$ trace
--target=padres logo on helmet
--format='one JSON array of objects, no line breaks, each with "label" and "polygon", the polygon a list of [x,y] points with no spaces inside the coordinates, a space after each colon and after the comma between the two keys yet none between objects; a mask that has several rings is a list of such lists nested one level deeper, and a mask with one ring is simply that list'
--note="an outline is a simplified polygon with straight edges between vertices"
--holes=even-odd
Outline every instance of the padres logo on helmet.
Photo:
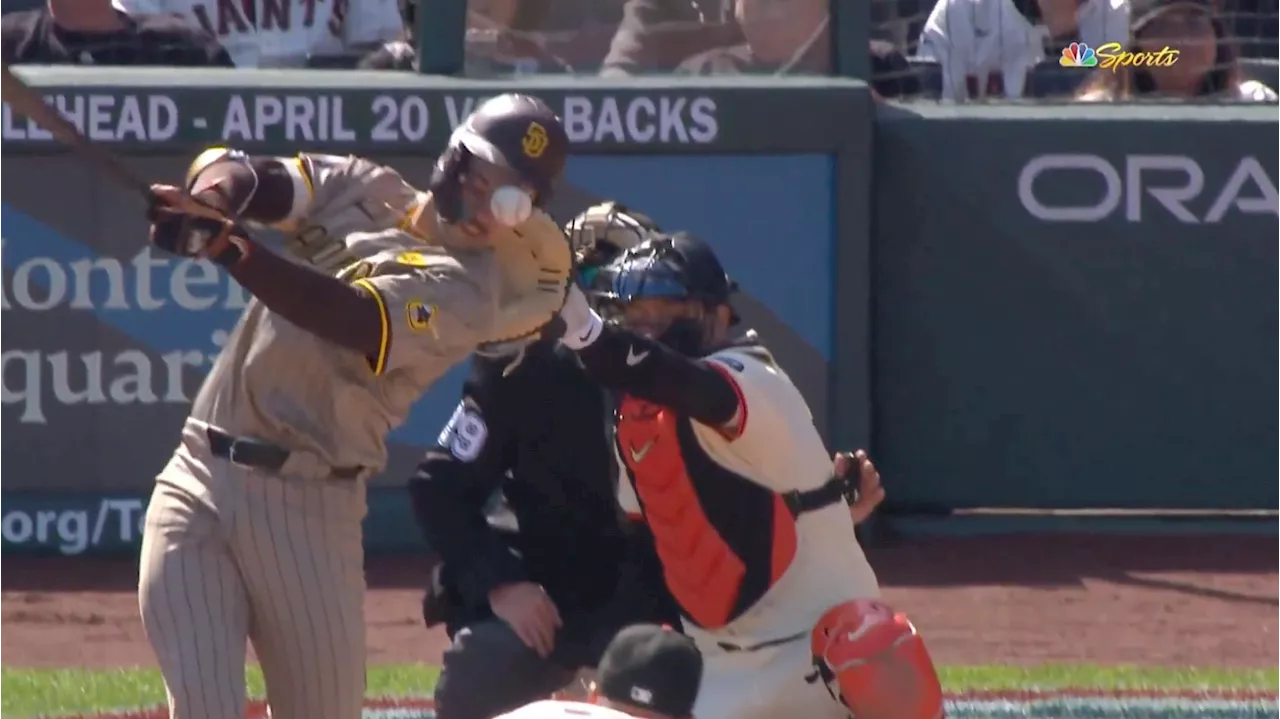
[{"label": "padres logo on helmet", "polygon": [[537,122],[530,122],[527,130],[521,142],[523,151],[525,155],[531,158],[538,158],[544,153],[549,143],[549,139],[545,128]]}]

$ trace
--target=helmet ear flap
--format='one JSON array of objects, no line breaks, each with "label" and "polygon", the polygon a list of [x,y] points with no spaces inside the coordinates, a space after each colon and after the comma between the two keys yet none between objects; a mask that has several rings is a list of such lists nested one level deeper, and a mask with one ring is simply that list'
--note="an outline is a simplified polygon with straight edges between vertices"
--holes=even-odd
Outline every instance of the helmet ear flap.
[{"label": "helmet ear flap", "polygon": [[461,177],[466,171],[470,163],[472,155],[468,149],[459,143],[451,143],[437,160],[428,187],[434,197],[437,211],[444,222],[451,224],[456,223],[462,219],[463,209]]}]

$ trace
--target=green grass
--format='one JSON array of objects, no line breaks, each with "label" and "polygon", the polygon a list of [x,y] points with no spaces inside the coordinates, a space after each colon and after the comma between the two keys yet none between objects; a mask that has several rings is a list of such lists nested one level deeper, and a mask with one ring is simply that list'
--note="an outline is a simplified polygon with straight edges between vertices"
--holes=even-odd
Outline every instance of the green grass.
[{"label": "green grass", "polygon": [[[0,670],[0,715],[7,719],[45,715],[54,716],[163,705],[167,699],[159,671],[154,669],[87,670],[75,669],[40,670],[34,669],[4,668]],[[429,696],[438,676],[438,668],[424,665],[371,666],[367,674],[368,694],[372,696]],[[261,672],[255,665],[245,672],[250,696],[264,697],[264,687]]]},{"label": "green grass", "polygon": [[[1174,689],[1246,689],[1275,691],[1280,680],[1278,669],[1238,670],[1052,664],[1034,667],[982,666],[951,666],[941,668],[943,683],[951,691],[1085,688],[1106,690],[1123,689],[1169,690]],[[159,673],[153,669],[135,669],[95,671],[72,669],[47,670],[4,668],[0,671],[0,713],[7,719],[44,715],[53,716],[163,705],[165,696]],[[439,670],[427,665],[372,666],[368,673],[368,691],[371,696],[429,696]],[[254,666],[247,674],[250,694],[258,698],[264,694],[261,674]]]},{"label": "green grass", "polygon": [[1259,669],[1183,668],[1149,667],[1126,665],[1049,664],[1033,667],[995,666],[948,666],[940,668],[942,682],[949,691],[1043,689],[1156,690],[1276,690],[1280,677],[1280,671],[1275,668]]}]

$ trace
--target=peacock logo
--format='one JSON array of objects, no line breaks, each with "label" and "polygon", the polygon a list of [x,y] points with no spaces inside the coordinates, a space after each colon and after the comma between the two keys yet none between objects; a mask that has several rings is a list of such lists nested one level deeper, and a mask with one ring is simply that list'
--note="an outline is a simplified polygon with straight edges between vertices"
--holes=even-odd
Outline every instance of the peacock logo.
[{"label": "peacock logo", "polygon": [[1073,42],[1063,49],[1060,61],[1061,67],[1078,67],[1089,68],[1097,66],[1098,60],[1094,49],[1084,42]]}]

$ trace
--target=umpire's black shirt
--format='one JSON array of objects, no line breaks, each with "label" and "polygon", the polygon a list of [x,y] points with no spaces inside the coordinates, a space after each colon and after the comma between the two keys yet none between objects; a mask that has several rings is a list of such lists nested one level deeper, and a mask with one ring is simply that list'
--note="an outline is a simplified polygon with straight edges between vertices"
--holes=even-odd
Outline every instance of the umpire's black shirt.
[{"label": "umpire's black shirt", "polygon": [[[446,570],[446,581],[457,589],[467,609],[487,611],[489,590],[505,583],[526,580],[542,584],[561,612],[592,611],[607,602],[614,593],[621,569],[635,546],[617,506],[615,480],[617,471],[608,439],[605,392],[589,380],[573,353],[555,343],[541,343],[528,347],[524,360],[504,376],[512,358],[490,359],[476,356],[459,407],[409,483],[416,516],[430,546],[438,552]],[[500,486],[519,527],[514,554],[511,543],[486,522],[485,507]]]}]

